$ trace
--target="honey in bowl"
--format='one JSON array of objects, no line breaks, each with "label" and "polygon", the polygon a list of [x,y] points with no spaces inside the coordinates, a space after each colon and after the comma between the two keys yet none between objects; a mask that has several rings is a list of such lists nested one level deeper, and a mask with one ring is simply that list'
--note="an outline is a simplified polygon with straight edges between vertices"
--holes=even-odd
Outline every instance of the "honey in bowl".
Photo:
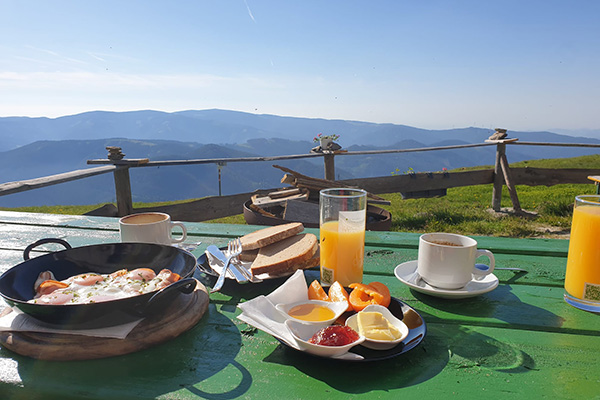
[{"label": "honey in bowl", "polygon": [[289,315],[294,318],[305,321],[312,322],[326,321],[334,318],[336,314],[329,308],[321,305],[310,303],[306,303],[295,306],[288,311]]}]

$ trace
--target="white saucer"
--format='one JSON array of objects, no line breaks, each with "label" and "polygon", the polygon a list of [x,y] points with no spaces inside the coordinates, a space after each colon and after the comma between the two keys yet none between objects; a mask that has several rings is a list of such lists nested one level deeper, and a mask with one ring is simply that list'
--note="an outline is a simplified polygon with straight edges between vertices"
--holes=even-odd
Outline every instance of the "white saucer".
[{"label": "white saucer", "polygon": [[443,289],[434,287],[425,282],[416,271],[417,267],[417,260],[406,262],[397,266],[394,271],[395,275],[399,280],[413,289],[419,292],[442,298],[455,299],[467,298],[477,296],[491,291],[497,287],[499,283],[498,278],[493,274],[489,274],[478,280],[473,279],[462,288],[458,289]]}]

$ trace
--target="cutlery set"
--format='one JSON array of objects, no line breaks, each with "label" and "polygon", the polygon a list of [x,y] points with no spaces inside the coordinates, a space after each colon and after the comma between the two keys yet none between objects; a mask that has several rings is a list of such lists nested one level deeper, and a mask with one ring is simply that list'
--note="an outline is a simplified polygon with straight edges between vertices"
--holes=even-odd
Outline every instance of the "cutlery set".
[{"label": "cutlery set", "polygon": [[227,252],[229,256],[226,256],[216,245],[211,245],[207,247],[207,251],[214,257],[223,263],[223,268],[220,273],[215,286],[212,288],[211,293],[219,291],[224,284],[228,271],[230,271],[238,283],[244,283],[251,282],[256,283],[261,282],[261,280],[253,276],[249,270],[240,263],[237,257],[241,254],[242,250],[241,242],[239,238],[229,241]]}]

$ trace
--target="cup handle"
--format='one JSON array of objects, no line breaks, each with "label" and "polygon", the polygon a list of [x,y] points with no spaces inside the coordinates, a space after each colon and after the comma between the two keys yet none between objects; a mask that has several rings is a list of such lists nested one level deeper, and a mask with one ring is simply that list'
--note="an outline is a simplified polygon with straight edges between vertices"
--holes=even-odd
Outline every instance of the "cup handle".
[{"label": "cup handle", "polygon": [[491,251],[483,249],[478,249],[477,252],[476,259],[482,256],[486,256],[489,260],[489,265],[481,264],[476,264],[473,271],[473,275],[480,276],[485,276],[493,272],[495,267],[495,259],[493,254]]},{"label": "cup handle", "polygon": [[[183,223],[179,222],[171,222],[171,242],[174,243],[180,243],[186,240],[187,238],[187,230]],[[182,236],[177,238],[173,238],[173,233],[172,231],[175,226],[181,227],[182,231]]]}]

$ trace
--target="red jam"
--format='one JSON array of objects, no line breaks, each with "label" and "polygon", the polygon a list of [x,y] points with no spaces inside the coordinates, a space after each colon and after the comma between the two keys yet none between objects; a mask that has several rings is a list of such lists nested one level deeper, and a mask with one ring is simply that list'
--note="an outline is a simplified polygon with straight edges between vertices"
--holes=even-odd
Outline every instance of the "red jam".
[{"label": "red jam", "polygon": [[334,325],[323,328],[313,335],[309,341],[310,343],[327,346],[343,346],[351,343],[359,339],[358,333],[351,328],[347,326]]}]

